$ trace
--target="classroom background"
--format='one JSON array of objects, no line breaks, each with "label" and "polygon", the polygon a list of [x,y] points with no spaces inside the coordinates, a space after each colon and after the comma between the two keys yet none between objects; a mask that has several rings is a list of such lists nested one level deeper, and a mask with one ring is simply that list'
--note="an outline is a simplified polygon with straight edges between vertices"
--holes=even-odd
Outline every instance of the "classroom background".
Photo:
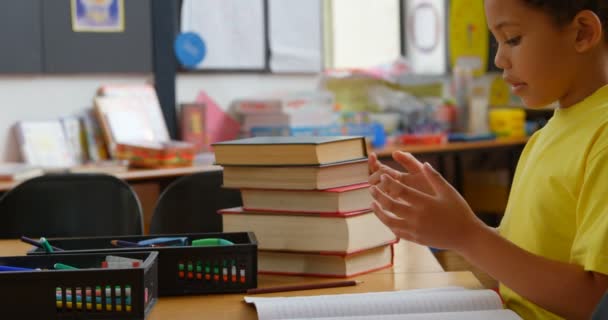
[{"label": "classroom background", "polygon": [[[407,150],[422,160],[431,162],[467,199],[477,214],[491,226],[500,224],[515,165],[527,138],[552,116],[553,106],[538,110],[527,110],[511,92],[493,63],[496,44],[486,25],[482,0],[102,0],[7,0],[0,2],[0,109],[0,192],[7,193],[24,180],[46,173],[104,172],[121,178],[135,191],[142,208],[144,235],[154,231],[153,213],[158,210],[159,197],[177,180],[213,172],[206,185],[192,185],[205,191],[204,200],[225,197],[230,204],[239,193],[223,194],[221,168],[214,165],[213,143],[242,138],[264,136],[365,136],[366,152],[375,152],[392,167],[390,156],[393,150]],[[421,248],[401,242],[398,255],[427,255],[428,262],[395,262],[394,271],[473,272],[479,281],[457,274],[455,282],[471,287],[495,288],[497,283],[450,252]],[[186,212],[187,203],[169,209]],[[213,222],[221,231],[221,219]],[[155,223],[171,224],[166,218]]]}]

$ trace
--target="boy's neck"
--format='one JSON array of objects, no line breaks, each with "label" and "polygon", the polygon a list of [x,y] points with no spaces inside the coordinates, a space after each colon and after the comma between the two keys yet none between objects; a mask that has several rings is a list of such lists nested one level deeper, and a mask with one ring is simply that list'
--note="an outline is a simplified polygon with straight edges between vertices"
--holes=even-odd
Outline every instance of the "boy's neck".
[{"label": "boy's neck", "polygon": [[579,69],[578,78],[573,84],[572,90],[569,91],[567,95],[563,96],[559,101],[560,108],[568,108],[582,101],[604,86],[608,85],[608,42],[603,46],[604,50],[593,59],[589,59],[586,64]]}]

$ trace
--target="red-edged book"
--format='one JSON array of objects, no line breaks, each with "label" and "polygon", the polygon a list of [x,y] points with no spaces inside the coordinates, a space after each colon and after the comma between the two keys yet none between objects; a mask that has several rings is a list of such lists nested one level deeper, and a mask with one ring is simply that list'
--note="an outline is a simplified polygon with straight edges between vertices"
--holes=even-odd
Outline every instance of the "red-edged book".
[{"label": "red-edged book", "polygon": [[242,189],[241,192],[244,210],[248,211],[267,212],[299,212],[322,213],[347,213],[356,211],[367,210],[371,207],[372,199],[368,189],[369,183],[358,184],[323,190],[291,190],[269,189]]},{"label": "red-edged book", "polygon": [[344,213],[277,212],[265,212],[245,211],[240,207],[235,208],[219,210],[223,217],[223,232],[233,232],[250,231],[254,232],[258,241],[258,250],[290,251],[335,254],[348,254],[396,242],[397,238],[369,209]]},{"label": "red-edged book", "polygon": [[268,251],[258,251],[258,273],[265,274],[295,275],[302,276],[329,277],[351,277],[387,268],[392,267],[394,254],[392,243],[372,248],[347,254],[308,253],[296,252]]}]

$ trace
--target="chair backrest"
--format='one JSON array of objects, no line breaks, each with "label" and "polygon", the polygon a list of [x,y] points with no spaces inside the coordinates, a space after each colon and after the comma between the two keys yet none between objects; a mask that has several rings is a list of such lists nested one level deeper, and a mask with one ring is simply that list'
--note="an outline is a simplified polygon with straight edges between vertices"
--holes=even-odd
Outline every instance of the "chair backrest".
[{"label": "chair backrest", "polygon": [[597,306],[593,314],[592,319],[593,320],[603,320],[608,319],[608,291],[607,291]]},{"label": "chair backrest", "polygon": [[153,214],[150,230],[151,234],[175,233],[222,232],[222,220],[221,215],[217,214],[217,210],[232,207],[241,206],[242,202],[239,190],[228,189],[222,188],[223,171],[204,172],[182,177],[170,184],[160,196]]},{"label": "chair backrest", "polygon": [[22,235],[31,236],[60,237],[127,235],[137,235],[142,234],[142,216],[140,203],[135,193],[128,184],[114,176],[102,174],[51,174],[38,177],[25,181],[3,195],[0,199],[0,238],[15,238]]}]

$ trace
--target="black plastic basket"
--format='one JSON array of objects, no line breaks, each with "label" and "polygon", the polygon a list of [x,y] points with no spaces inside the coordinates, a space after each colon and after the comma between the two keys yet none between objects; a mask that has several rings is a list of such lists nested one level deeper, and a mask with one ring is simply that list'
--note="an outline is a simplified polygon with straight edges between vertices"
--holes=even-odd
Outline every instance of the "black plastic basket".
[{"label": "black plastic basket", "polygon": [[[257,241],[254,234],[250,232],[236,232],[234,233],[212,233],[130,236],[97,237],[81,238],[52,238],[47,240],[53,245],[65,250],[61,254],[84,253],[91,252],[107,254],[128,251],[158,251],[158,292],[160,296],[217,293],[237,293],[244,292],[248,289],[257,287]],[[122,240],[134,242],[158,237],[186,237],[190,240],[206,238],[220,238],[231,241],[235,245],[198,247],[188,246],[148,247],[137,247],[119,248],[111,245],[111,240]],[[42,249],[36,248],[27,254],[46,254]]]},{"label": "black plastic basket", "polygon": [[[100,267],[107,254],[58,254],[39,256],[0,257],[0,265],[21,267],[42,270],[0,272],[0,307],[3,319],[111,319],[115,320],[130,319],[144,319],[157,301],[157,252],[121,252],[118,256],[135,259],[143,260],[142,264],[136,267],[128,268],[104,269]],[[77,270],[54,270],[55,263],[61,263],[80,268]]]}]

